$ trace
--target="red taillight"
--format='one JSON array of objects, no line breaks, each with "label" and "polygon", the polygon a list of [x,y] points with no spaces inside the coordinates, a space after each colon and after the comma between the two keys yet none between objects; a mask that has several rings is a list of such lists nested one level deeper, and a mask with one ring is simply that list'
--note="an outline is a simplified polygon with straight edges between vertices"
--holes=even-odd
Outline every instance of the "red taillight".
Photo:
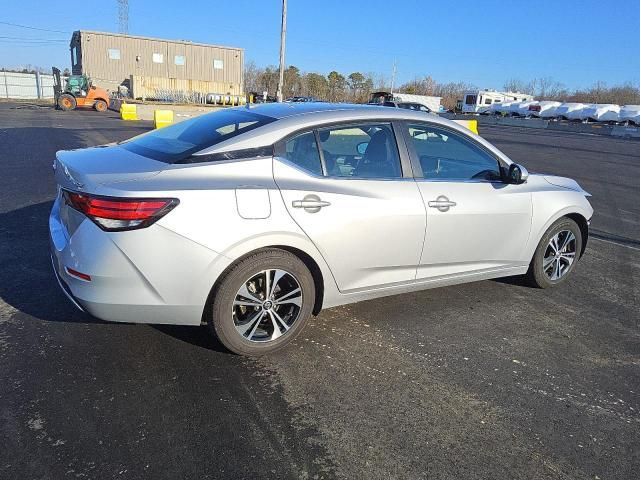
[{"label": "red taillight", "polygon": [[167,213],[179,203],[177,199],[151,199],[100,197],[82,193],[72,192],[64,190],[63,194],[66,201],[71,207],[83,213],[101,228],[108,231],[129,230],[149,226]]}]

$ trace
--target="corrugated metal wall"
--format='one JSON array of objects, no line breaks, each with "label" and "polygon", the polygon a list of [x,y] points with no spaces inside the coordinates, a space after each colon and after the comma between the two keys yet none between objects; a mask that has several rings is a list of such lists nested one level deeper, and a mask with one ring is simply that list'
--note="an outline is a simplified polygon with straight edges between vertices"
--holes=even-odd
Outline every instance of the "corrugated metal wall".
[{"label": "corrugated metal wall", "polygon": [[183,92],[220,93],[232,95],[241,95],[243,94],[238,85],[219,82],[214,82],[198,80],[169,78],[163,77],[153,77],[137,76],[135,75],[131,77],[131,93],[134,98],[146,98],[157,99],[159,94],[161,97],[163,92],[168,95],[168,92]]},{"label": "corrugated metal wall", "polygon": [[[133,75],[145,77],[203,81],[226,85],[226,89],[217,93],[225,93],[229,91],[242,91],[242,85],[244,53],[243,49],[213,46],[147,38],[95,32],[82,31],[74,33],[71,44],[72,48],[79,44],[80,58],[79,66],[74,66],[74,73],[85,73],[95,80],[96,84],[106,88],[115,89]],[[117,50],[120,58],[110,58],[109,50]],[[162,55],[162,63],[154,62],[154,54]]]}]

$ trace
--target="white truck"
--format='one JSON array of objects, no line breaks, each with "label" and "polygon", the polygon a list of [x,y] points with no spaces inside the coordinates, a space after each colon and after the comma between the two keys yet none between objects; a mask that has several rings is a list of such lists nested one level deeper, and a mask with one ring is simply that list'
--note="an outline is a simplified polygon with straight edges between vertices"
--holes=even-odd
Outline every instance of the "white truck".
[{"label": "white truck", "polygon": [[[431,96],[400,93],[393,93],[381,91],[372,93],[368,103],[376,105],[395,106],[400,108],[404,108],[416,110],[429,111],[433,113],[437,113],[442,110],[441,103],[441,97]],[[420,106],[424,107],[428,110],[421,109]]]}]

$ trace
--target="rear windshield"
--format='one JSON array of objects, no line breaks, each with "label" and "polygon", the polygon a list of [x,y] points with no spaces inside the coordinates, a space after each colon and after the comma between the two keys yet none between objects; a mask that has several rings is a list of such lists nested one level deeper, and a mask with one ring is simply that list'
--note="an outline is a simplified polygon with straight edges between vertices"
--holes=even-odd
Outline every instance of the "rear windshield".
[{"label": "rear windshield", "polygon": [[121,143],[121,147],[140,155],[167,163],[175,163],[187,159],[194,153],[238,135],[275,121],[274,118],[239,109],[230,109],[204,115],[163,128],[154,130]]}]

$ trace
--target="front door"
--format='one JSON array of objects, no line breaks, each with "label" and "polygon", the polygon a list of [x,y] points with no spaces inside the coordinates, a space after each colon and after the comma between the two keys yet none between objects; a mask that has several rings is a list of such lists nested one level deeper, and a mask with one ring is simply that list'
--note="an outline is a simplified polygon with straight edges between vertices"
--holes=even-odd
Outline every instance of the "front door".
[{"label": "front door", "polygon": [[331,269],[339,289],[344,292],[414,282],[425,233],[425,210],[417,184],[410,176],[407,156],[401,161],[392,125],[388,123],[376,123],[333,127],[300,134],[280,144],[274,162],[274,176],[290,215],[316,246]]},{"label": "front door", "polygon": [[427,232],[417,277],[423,279],[460,275],[467,273],[500,270],[526,265],[528,261],[523,256],[530,232],[533,202],[526,186],[503,183],[499,161],[493,154],[467,135],[435,125],[418,123],[406,125],[406,136],[416,169],[423,172],[417,182],[427,208]]}]

